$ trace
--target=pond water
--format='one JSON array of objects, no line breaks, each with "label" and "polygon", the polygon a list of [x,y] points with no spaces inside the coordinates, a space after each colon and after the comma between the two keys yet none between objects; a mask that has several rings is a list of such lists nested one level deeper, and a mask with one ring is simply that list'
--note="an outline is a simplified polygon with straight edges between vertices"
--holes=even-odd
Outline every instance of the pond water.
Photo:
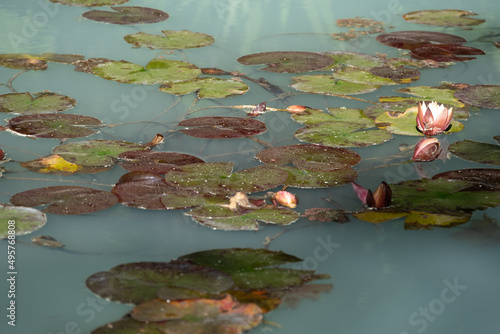
[{"label": "pond water", "polygon": [[[142,261],[168,261],[192,252],[218,248],[243,247],[262,248],[267,237],[285,231],[270,243],[269,247],[305,259],[299,268],[315,270],[332,277],[320,283],[332,283],[335,288],[315,301],[304,299],[294,308],[279,308],[264,316],[268,321],[250,332],[299,333],[500,333],[499,239],[497,230],[479,237],[467,228],[481,220],[500,219],[500,207],[473,212],[472,222],[448,229],[405,230],[402,218],[374,225],[349,215],[349,223],[315,222],[302,218],[287,227],[263,224],[259,231],[224,232],[199,225],[181,210],[154,211],[131,208],[118,204],[108,209],[90,214],[70,216],[49,214],[46,225],[33,233],[16,238],[16,327],[9,326],[4,314],[0,323],[0,333],[87,333],[124,315],[132,306],[101,300],[86,288],[85,281],[88,276],[123,263]],[[157,8],[170,14],[169,19],[163,22],[128,26],[108,24],[87,20],[81,16],[88,8],[54,4],[46,0],[20,0],[0,4],[0,53],[43,53],[80,54],[86,58],[102,57],[145,65],[152,59],[160,57],[187,61],[200,67],[212,67],[242,72],[255,79],[263,77],[286,92],[297,92],[289,86],[294,73],[271,73],[238,63],[237,58],[252,53],[272,51],[351,51],[369,54],[384,53],[391,57],[401,56],[402,51],[378,43],[372,35],[349,41],[334,40],[328,34],[347,30],[336,25],[336,19],[362,17],[384,21],[386,31],[425,30],[452,33],[466,38],[469,46],[480,48],[487,53],[474,60],[443,68],[422,70],[420,79],[414,83],[383,87],[373,92],[355,96],[368,101],[377,101],[379,96],[400,95],[395,89],[410,86],[436,86],[442,81],[472,84],[500,84],[500,52],[492,43],[478,41],[479,36],[498,34],[497,16],[500,4],[485,0],[448,2],[446,8],[472,10],[486,22],[469,30],[421,25],[404,21],[402,14],[421,9],[442,9],[442,4],[435,1],[381,1],[345,2],[322,0],[255,0],[179,1],[131,0],[125,5]],[[104,130],[86,139],[113,139],[147,143],[157,133],[167,134],[189,110],[211,106],[268,103],[268,107],[283,108],[296,104],[324,110],[329,107],[367,108],[367,102],[316,94],[294,94],[282,100],[249,81],[249,93],[224,99],[199,100],[193,108],[194,93],[179,97],[158,91],[157,85],[149,86],[123,84],[75,71],[71,65],[50,62],[47,70],[23,73],[11,83],[17,91],[34,93],[46,90],[73,97],[78,103],[69,113],[96,117],[106,124],[129,123]],[[357,183],[374,190],[382,180],[390,183],[421,178],[416,168],[423,168],[425,175],[465,168],[495,168],[452,156],[446,161],[404,164],[411,156],[388,162],[385,158],[397,154],[402,144],[415,145],[419,137],[395,135],[393,139],[381,145],[350,149],[361,155]],[[212,140],[189,137],[178,132],[166,138],[160,150],[192,154],[209,162],[234,162],[235,172],[261,164],[253,155],[266,148],[248,138]],[[109,190],[126,171],[118,166],[103,173],[60,176],[30,172],[15,163],[9,163],[0,183],[0,203],[8,203],[11,196],[25,190],[55,185],[80,185]],[[123,36],[141,31],[158,34],[162,29],[198,31],[214,36],[216,42],[212,46],[170,52],[133,47],[123,40]],[[299,198],[298,213],[317,206],[358,210],[362,206],[349,183],[338,187],[317,189],[288,188]],[[464,122],[465,130],[444,136],[449,143],[465,139],[494,144],[493,136],[499,135],[500,113],[495,109],[476,108]],[[61,142],[55,139],[31,139],[1,131],[0,146],[12,160],[23,162],[47,155]],[[268,131],[256,137],[274,146],[298,144],[293,133],[302,126],[284,112],[269,112],[257,118],[267,124]],[[6,240],[1,240],[3,278],[0,284],[2,315],[8,303]],[[35,247],[29,239],[38,235],[50,235],[66,245],[64,249]],[[214,108],[201,110],[188,116],[246,116],[242,110]],[[20,70],[0,67],[1,82],[5,83]],[[0,95],[12,92],[3,84]],[[134,123],[151,120],[157,123]]]}]

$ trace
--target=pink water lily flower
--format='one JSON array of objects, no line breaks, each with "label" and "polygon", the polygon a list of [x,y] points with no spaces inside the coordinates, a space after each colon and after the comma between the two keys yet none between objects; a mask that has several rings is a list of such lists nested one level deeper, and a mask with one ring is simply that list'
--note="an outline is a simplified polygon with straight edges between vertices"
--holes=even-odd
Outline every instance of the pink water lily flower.
[{"label": "pink water lily flower", "polygon": [[435,138],[424,138],[419,141],[415,147],[413,154],[412,160],[415,162],[428,162],[436,160],[439,156],[442,150],[441,150],[439,141]]},{"label": "pink water lily flower", "polygon": [[424,102],[419,103],[418,108],[418,112],[416,120],[417,124],[417,129],[425,135],[427,136],[431,136],[447,131],[451,127],[450,123],[452,119],[453,112],[453,108],[446,108],[443,104],[439,105],[436,101],[432,101],[427,104]]},{"label": "pink water lily flower", "polygon": [[387,183],[383,181],[376,190],[372,194],[372,191],[352,182],[352,186],[356,194],[361,201],[369,207],[374,208],[382,208],[390,206],[392,199],[392,191],[390,187]]}]

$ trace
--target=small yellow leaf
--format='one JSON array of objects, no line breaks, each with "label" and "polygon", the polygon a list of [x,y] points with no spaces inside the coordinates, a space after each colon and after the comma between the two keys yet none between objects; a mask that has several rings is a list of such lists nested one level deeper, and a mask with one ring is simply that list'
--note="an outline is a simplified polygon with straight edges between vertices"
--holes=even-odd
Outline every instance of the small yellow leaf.
[{"label": "small yellow leaf", "polygon": [[43,158],[38,161],[40,165],[46,167],[39,170],[40,173],[50,173],[55,171],[69,173],[74,173],[83,168],[82,166],[69,162],[59,155],[55,154],[45,158]]}]

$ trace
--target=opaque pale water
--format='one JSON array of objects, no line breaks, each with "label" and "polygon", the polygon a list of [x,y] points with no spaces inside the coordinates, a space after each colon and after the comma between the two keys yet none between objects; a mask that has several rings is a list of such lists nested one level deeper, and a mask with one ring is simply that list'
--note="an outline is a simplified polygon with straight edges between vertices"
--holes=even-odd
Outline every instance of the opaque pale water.
[{"label": "opaque pale water", "polygon": [[[357,41],[338,42],[323,34],[346,31],[335,24],[337,19],[359,16],[384,21],[391,30],[427,30],[453,33],[465,37],[471,45],[487,52],[476,60],[441,69],[423,70],[420,80],[410,85],[436,85],[443,81],[488,84],[500,84],[500,52],[492,44],[475,41],[480,36],[499,33],[497,22],[500,4],[492,1],[367,1],[347,2],[320,0],[248,1],[239,0],[195,1],[131,1],[125,5],[153,7],[168,12],[171,17],[164,22],[131,26],[108,25],[83,19],[84,8],[53,4],[46,0],[0,3],[0,53],[40,53],[47,52],[80,54],[87,58],[103,57],[143,64],[158,56],[189,61],[200,67],[214,67],[243,72],[254,78],[264,77],[288,92],[291,75],[266,73],[253,66],[241,66],[235,59],[249,53],[280,50],[319,51],[347,50],[371,54],[378,52],[397,57],[399,51],[377,43],[372,35]],[[286,228],[287,232],[271,242],[270,249],[281,250],[305,259],[302,267],[331,275],[333,290],[316,301],[304,300],[294,309],[279,308],[265,317],[282,327],[264,324],[251,332],[299,333],[500,333],[499,245],[455,237],[463,227],[425,231],[404,231],[401,219],[375,226],[352,218],[348,224],[310,222],[305,218]],[[30,235],[17,237],[16,327],[7,326],[7,242],[0,241],[3,273],[0,286],[2,312],[0,333],[85,333],[120,318],[131,306],[105,302],[92,294],[85,286],[85,279],[90,275],[122,263],[138,261],[167,261],[195,251],[231,247],[262,247],[266,237],[281,232],[280,226],[264,226],[257,232],[229,232],[215,231],[195,223],[181,211],[146,211],[117,205],[107,210],[80,216],[49,215],[46,226]],[[90,138],[108,138],[139,142],[149,141],[156,133],[173,129],[193,101],[193,94],[186,96],[168,113],[160,114],[177,101],[177,97],[160,92],[154,87],[121,84],[74,71],[72,66],[50,63],[48,70],[24,73],[12,83],[18,92],[34,92],[48,90],[70,96],[79,102],[70,113],[93,116],[108,124],[156,119],[159,125],[122,125]],[[190,153],[208,161],[235,161],[235,171],[260,164],[252,156],[264,148],[249,140],[202,140],[179,135],[163,143],[161,150]],[[133,49],[122,37],[138,31],[158,33],[163,29],[198,31],[212,35],[216,41],[212,46],[169,53],[142,48]],[[65,179],[113,185],[125,171],[118,166],[104,173],[58,177],[27,172],[15,163],[8,166],[19,173],[4,174],[33,180],[0,179],[0,203],[8,203],[11,195],[21,191],[45,186],[66,184]],[[366,158],[396,155],[400,144],[414,145],[419,138],[397,136],[383,145],[354,150],[362,155],[358,183],[373,188],[382,180],[392,182],[419,177],[412,164],[361,171],[367,165]],[[405,22],[400,15],[415,10],[444,8],[472,10],[487,22],[470,30],[418,25]],[[292,189],[300,200],[297,210],[333,206],[326,198],[349,210],[361,207],[350,185],[327,189]],[[493,144],[492,136],[499,135],[500,113],[496,110],[481,109],[472,113],[464,131],[446,136],[450,143],[467,138]],[[33,160],[38,155],[46,155],[60,142],[47,139],[33,140],[0,131],[0,146],[15,161]],[[277,146],[296,143],[292,133],[301,126],[284,113],[269,113],[260,118],[269,126],[269,131],[257,137]],[[318,95],[299,95],[289,98],[287,104],[301,104],[320,109],[342,106],[364,108],[363,102]],[[255,104],[275,98],[251,82],[248,94],[216,101],[226,105]],[[427,174],[463,168],[489,167],[452,157],[447,162],[437,161],[424,164]],[[30,238],[36,235],[49,235],[66,244],[66,250],[31,247]],[[243,112],[220,109],[208,109],[193,115],[244,116]],[[395,94],[392,87],[386,87],[360,97],[374,102],[380,96]],[[481,219],[483,214],[500,219],[500,207],[474,213],[473,219]],[[18,71],[0,67],[1,82],[5,82]],[[200,101],[195,108],[214,105],[213,101]],[[277,107],[287,106],[279,101],[268,104]],[[0,86],[0,94],[11,92],[4,86]]]}]

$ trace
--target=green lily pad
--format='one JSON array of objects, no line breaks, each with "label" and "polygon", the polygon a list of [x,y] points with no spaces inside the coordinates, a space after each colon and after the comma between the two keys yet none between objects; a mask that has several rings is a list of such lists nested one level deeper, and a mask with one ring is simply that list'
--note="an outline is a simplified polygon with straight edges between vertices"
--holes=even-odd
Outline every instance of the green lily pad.
[{"label": "green lily pad", "polygon": [[118,5],[121,4],[128,2],[130,0],[49,0],[54,3],[58,3],[66,5],[75,6],[87,7],[102,6]]},{"label": "green lily pad", "polygon": [[341,68],[346,66],[350,66],[362,69],[368,70],[374,67],[381,66],[384,64],[384,60],[378,57],[366,54],[353,52],[341,51],[329,51],[319,53],[330,56],[335,60],[335,64],[332,65],[331,68]]},{"label": "green lily pad", "polygon": [[403,15],[404,19],[409,22],[422,24],[429,25],[446,27],[465,26],[477,25],[482,23],[486,20],[480,19],[471,18],[468,16],[478,15],[472,11],[445,9],[447,10],[423,10],[410,12]]},{"label": "green lily pad", "polygon": [[118,162],[121,167],[129,171],[138,171],[149,172],[159,174],[164,174],[173,169],[179,166],[195,163],[201,163],[205,162],[201,159],[192,155],[174,152],[150,151],[138,150],[140,151],[129,151],[122,153],[118,156]]},{"label": "green lily pad", "polygon": [[[418,113],[418,107],[413,107],[408,109],[404,113],[392,112],[386,112],[381,114],[376,118],[375,122],[378,127],[385,130],[390,133],[401,135],[414,136],[423,136],[423,134],[418,131],[416,127],[416,117]],[[445,133],[450,133],[462,131],[465,125],[456,120],[452,119],[451,124],[451,128]]]},{"label": "green lily pad", "polygon": [[277,51],[275,52],[269,52],[257,53],[244,56],[237,59],[238,62],[244,65],[266,64],[268,66],[261,70],[277,73],[297,73],[320,70],[324,69],[334,63],[333,58],[319,53],[295,51]]},{"label": "green lily pad", "polygon": [[294,136],[299,140],[322,145],[330,146],[353,147],[364,147],[366,146],[380,144],[393,138],[388,132],[377,129],[370,129],[375,127],[375,123],[363,114],[362,110],[355,109],[329,108],[329,115],[318,111],[312,111],[302,114],[296,114],[291,116],[297,121],[307,126],[296,131]]},{"label": "green lily pad", "polygon": [[479,163],[496,165],[500,165],[500,146],[495,144],[483,143],[470,140],[462,140],[449,145],[448,150],[453,154],[463,159]]},{"label": "green lily pad", "polygon": [[455,97],[455,91],[450,89],[444,88],[424,86],[415,86],[411,87],[402,88],[395,91],[400,92],[407,94],[419,97],[421,99],[418,101],[436,101],[441,104],[450,105],[456,107],[464,107],[464,105],[459,99]]},{"label": "green lily pad", "polygon": [[142,262],[122,264],[112,268],[108,271],[99,272],[94,274],[87,278],[86,283],[87,287],[94,293],[104,298],[119,302],[137,304],[157,298],[157,294],[159,290],[165,287],[183,288],[188,290],[192,290],[205,293],[216,294],[229,289],[233,286],[233,280],[229,275],[220,271],[210,268],[182,262],[177,262],[173,261],[169,263],[159,262]]},{"label": "green lily pad", "polygon": [[18,134],[36,138],[55,138],[59,139],[74,138],[89,136],[97,132],[98,131],[88,128],[89,127],[101,126],[102,122],[95,118],[81,115],[63,114],[37,114],[33,115],[24,115],[9,119],[7,125],[8,129]]},{"label": "green lily pad", "polygon": [[160,10],[151,8],[134,6],[122,6],[120,7],[109,7],[115,12],[99,10],[92,10],[84,13],[82,16],[90,20],[107,23],[127,25],[137,24],[152,23],[160,22],[166,20],[169,16],[167,13]]},{"label": "green lily pad", "polygon": [[215,78],[206,77],[202,78],[195,78],[188,81],[173,83],[167,83],[162,85],[159,89],[160,91],[177,95],[183,95],[195,92],[199,98],[207,98],[211,99],[216,98],[224,98],[236,95],[241,95],[247,92],[249,88],[246,84],[240,81],[228,79],[230,80],[227,80]]},{"label": "green lily pad", "polygon": [[267,129],[265,123],[258,120],[238,117],[227,117],[216,116],[212,117],[200,117],[183,120],[177,126],[186,127],[186,129],[179,130],[186,135],[199,138],[214,139],[241,138],[256,135],[265,132]]},{"label": "green lily pad", "polygon": [[124,61],[115,61],[103,63],[98,65],[93,68],[93,73],[105,79],[124,83],[147,84],[161,84],[165,83],[189,80],[195,78],[201,74],[201,70],[195,65],[182,61],[163,59],[153,59],[145,67]]},{"label": "green lily pad", "polygon": [[91,166],[95,167],[100,166],[110,166],[114,165],[119,154],[129,151],[142,150],[149,150],[149,147],[139,144],[116,140],[91,140],[87,141],[65,143],[56,147],[51,153],[59,155],[67,161],[82,166]]},{"label": "green lily pad", "polygon": [[310,171],[289,166],[281,166],[280,168],[288,173],[288,177],[283,184],[290,187],[305,188],[327,188],[334,187],[354,182],[358,176],[356,171],[352,168],[348,168],[330,171]]},{"label": "green lily pad", "polygon": [[352,67],[346,67],[344,69],[332,72],[331,76],[336,79],[358,84],[372,85],[376,86],[383,85],[396,85],[400,83],[386,77],[382,77],[378,75],[372,74],[371,71],[361,69]]},{"label": "green lily pad", "polygon": [[229,208],[218,205],[204,205],[196,207],[185,214],[192,217],[192,219],[201,224],[219,230],[230,230],[235,231],[237,230],[254,231],[259,229],[259,222],[281,225],[288,225],[299,219],[300,215],[296,212],[290,209],[282,207],[266,207],[259,209],[246,211],[243,214],[232,211]]},{"label": "green lily pad", "polygon": [[268,190],[273,188],[282,184],[287,177],[288,174],[277,168],[270,166],[259,166],[232,173],[233,163],[206,163],[202,164],[193,164],[181,166],[165,175],[166,182],[173,187],[197,191],[202,193],[223,194],[234,193],[239,191],[250,193]]},{"label": "green lily pad", "polygon": [[496,109],[500,109],[500,85],[472,85],[459,90],[454,93],[454,97],[458,98],[459,100],[464,102],[478,107]]},{"label": "green lily pad", "polygon": [[297,168],[312,171],[328,171],[348,168],[357,164],[362,159],[357,153],[347,149],[341,148],[336,148],[327,146],[302,144],[300,145],[293,145],[276,147],[264,150],[259,153],[254,157],[264,163],[278,165],[285,165],[291,163]]},{"label": "green lily pad", "polygon": [[309,93],[323,94],[328,95],[352,95],[368,93],[376,90],[381,87],[378,85],[355,83],[336,79],[330,74],[323,74],[319,75],[305,75],[293,77],[291,87],[297,90]]},{"label": "green lily pad", "polygon": [[210,45],[215,41],[213,37],[204,33],[194,32],[187,30],[182,30],[178,31],[174,30],[162,30],[163,36],[145,33],[143,32],[127,35],[124,37],[125,41],[137,47],[147,47],[153,49],[182,49],[203,47]]},{"label": "green lily pad", "polygon": [[51,92],[44,92],[36,93],[33,95],[28,92],[23,93],[13,93],[0,95],[0,112],[9,112],[15,114],[28,114],[51,113],[62,112],[73,108],[76,104],[76,100],[70,97]]},{"label": "green lily pad", "polygon": [[6,205],[8,204],[0,204],[0,240],[9,237],[9,230],[13,230],[16,233],[13,235],[21,235],[28,234],[44,226],[47,219],[46,214],[36,209],[29,207]]},{"label": "green lily pad", "polygon": [[[409,98],[409,99],[398,97],[394,97],[394,101],[387,101],[374,104],[364,109],[363,114],[368,117],[374,120],[381,114],[388,112],[395,113],[399,112],[402,113],[409,108],[414,107],[418,105],[417,99]],[[389,99],[389,97],[385,97],[384,99]]]},{"label": "green lily pad", "polygon": [[41,212],[56,214],[69,215],[86,214],[106,209],[114,205],[118,202],[116,196],[109,192],[86,187],[68,186],[54,186],[42,188],[32,189],[13,195],[10,200],[12,204],[19,206],[24,206],[33,207],[47,205]]}]

